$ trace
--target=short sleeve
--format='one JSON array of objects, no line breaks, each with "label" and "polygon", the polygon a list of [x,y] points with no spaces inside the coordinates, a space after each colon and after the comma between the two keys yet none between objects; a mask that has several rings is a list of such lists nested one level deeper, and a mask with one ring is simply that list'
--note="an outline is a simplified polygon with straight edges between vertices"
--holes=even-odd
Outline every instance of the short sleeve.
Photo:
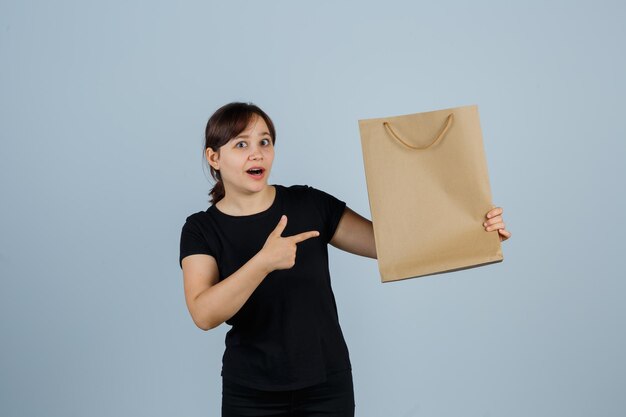
[{"label": "short sleeve", "polygon": [[346,206],[345,202],[326,192],[307,185],[309,191],[313,197],[313,201],[316,207],[320,211],[323,221],[323,231],[321,231],[324,235],[323,237],[326,243],[330,242],[335,232]]},{"label": "short sleeve", "polygon": [[182,270],[182,259],[188,255],[197,254],[206,254],[215,257],[215,255],[207,243],[206,239],[200,231],[196,223],[187,218],[187,219],[181,230],[180,241],[179,264]]}]

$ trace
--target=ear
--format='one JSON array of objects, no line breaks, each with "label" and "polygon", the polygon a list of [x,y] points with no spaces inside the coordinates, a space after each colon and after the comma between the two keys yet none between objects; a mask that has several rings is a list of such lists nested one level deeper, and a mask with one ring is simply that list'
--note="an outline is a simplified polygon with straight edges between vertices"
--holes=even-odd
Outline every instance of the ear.
[{"label": "ear", "polygon": [[213,151],[210,147],[206,149],[205,154],[207,161],[214,169],[219,170],[219,152],[218,152]]}]

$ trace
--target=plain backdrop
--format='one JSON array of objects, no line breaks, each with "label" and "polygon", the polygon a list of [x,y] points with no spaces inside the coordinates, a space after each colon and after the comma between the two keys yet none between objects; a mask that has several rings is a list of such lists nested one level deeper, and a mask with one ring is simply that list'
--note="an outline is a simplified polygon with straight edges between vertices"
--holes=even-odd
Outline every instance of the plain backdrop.
[{"label": "plain backdrop", "polygon": [[503,207],[505,223],[514,236],[503,244],[504,262],[486,267],[382,284],[375,260],[329,248],[332,283],[353,366],[357,417],[624,416],[626,412],[624,237],[625,76],[626,7],[619,1],[443,2],[127,1],[1,1],[0,6],[0,338],[0,416],[219,416],[221,398],[221,361],[227,324],[205,333],[194,325],[185,305],[178,255],[180,230],[187,215],[207,208],[211,179],[202,161],[205,121],[219,106],[231,101],[251,101],[267,111],[277,126],[276,155],[269,183],[307,184],[329,192],[369,219],[370,215],[357,120],[478,104],[494,204]]}]

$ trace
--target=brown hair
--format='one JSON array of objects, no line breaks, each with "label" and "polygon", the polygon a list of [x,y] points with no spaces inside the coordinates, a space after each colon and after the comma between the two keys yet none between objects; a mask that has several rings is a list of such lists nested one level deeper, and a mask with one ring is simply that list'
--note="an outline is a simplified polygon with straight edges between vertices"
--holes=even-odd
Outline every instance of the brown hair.
[{"label": "brown hair", "polygon": [[[263,118],[268,127],[273,145],[275,144],[276,137],[274,125],[270,118],[266,113],[253,103],[237,102],[231,102],[221,107],[212,114],[207,123],[205,131],[205,137],[204,154],[209,147],[215,152],[219,152],[219,148],[244,131],[255,114]],[[225,195],[225,191],[219,170],[215,170],[207,161],[210,169],[211,176],[215,179],[216,183],[210,192],[209,196],[213,205],[222,199]]]}]

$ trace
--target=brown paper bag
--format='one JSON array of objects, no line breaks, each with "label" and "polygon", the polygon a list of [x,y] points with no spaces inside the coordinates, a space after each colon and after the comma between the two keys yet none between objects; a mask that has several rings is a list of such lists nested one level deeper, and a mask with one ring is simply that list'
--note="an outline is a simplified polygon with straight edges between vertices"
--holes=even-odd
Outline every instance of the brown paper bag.
[{"label": "brown paper bag", "polygon": [[503,256],[497,230],[487,232],[482,224],[486,219],[485,215],[493,206],[477,105],[459,107],[390,117],[358,120],[359,125],[369,202],[374,230],[378,264],[382,282],[386,282],[471,268],[503,261]]}]

